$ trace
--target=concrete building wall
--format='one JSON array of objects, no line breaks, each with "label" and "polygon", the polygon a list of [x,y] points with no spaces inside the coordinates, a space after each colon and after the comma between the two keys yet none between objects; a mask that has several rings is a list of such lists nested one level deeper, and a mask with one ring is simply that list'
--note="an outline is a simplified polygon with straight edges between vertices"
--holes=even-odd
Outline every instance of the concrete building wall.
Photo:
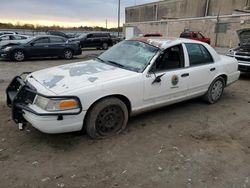
[{"label": "concrete building wall", "polygon": [[210,0],[209,9],[208,15],[213,16],[217,16],[219,13],[220,11],[220,15],[228,15],[232,14],[235,9],[239,9],[242,10],[246,7],[247,3],[247,0]]},{"label": "concrete building wall", "polygon": [[155,21],[170,18],[186,18],[201,17],[205,16],[206,12],[207,3],[208,1],[208,16],[216,16],[220,11],[220,15],[230,15],[237,9],[243,10],[246,6],[248,0],[164,0],[166,1],[161,1],[153,3],[131,7],[126,8],[126,23],[134,22]]},{"label": "concrete building wall", "polygon": [[[219,22],[223,27],[219,33],[215,33],[218,22],[216,16],[212,16],[204,18],[184,19],[175,20],[155,21],[151,22],[133,23],[128,23],[123,26],[132,26],[137,27],[140,32],[144,34],[147,33],[161,33],[165,36],[170,37],[179,37],[181,32],[182,32],[186,29],[202,32],[205,36],[210,37],[213,46],[228,47],[232,47],[237,46],[239,42],[237,34],[237,30],[245,28],[250,28],[250,15],[223,16],[219,18]],[[217,44],[215,43],[217,39]]]}]

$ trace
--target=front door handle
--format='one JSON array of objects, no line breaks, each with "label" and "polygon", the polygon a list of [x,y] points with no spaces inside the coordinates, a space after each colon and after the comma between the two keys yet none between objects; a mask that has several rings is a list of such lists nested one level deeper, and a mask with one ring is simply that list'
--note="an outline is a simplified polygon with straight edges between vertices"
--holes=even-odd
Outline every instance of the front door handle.
[{"label": "front door handle", "polygon": [[189,75],[189,73],[185,73],[180,76],[182,77],[188,77]]},{"label": "front door handle", "polygon": [[216,68],[211,68],[210,71],[212,72],[216,70]]}]

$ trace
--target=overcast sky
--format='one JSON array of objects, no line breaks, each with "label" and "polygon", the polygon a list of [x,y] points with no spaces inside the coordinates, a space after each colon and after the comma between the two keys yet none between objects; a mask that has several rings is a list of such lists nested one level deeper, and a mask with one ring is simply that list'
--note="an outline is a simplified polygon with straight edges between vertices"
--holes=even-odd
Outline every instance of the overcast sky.
[{"label": "overcast sky", "polygon": [[[26,23],[28,22],[33,24],[48,25],[52,25],[77,26],[83,25],[94,26],[94,25],[105,26],[105,20],[108,19],[108,27],[117,27],[117,14],[118,0],[0,0],[0,22],[13,22]],[[123,24],[125,17],[125,7],[130,6],[152,2],[155,0],[121,0],[121,20]]]}]

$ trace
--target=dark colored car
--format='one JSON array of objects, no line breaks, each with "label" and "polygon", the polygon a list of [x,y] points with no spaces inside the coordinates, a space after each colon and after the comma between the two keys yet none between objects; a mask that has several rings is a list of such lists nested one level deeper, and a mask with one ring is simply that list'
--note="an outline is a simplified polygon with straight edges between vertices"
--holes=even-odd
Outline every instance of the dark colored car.
[{"label": "dark colored car", "polygon": [[63,32],[60,31],[50,30],[46,32],[47,35],[51,35],[63,37],[69,39],[69,38],[73,38],[73,36],[72,35],[68,35]]},{"label": "dark colored car", "polygon": [[111,35],[112,43],[114,45],[122,41],[124,39],[121,37],[119,37],[115,35]]},{"label": "dark colored car", "polygon": [[204,36],[201,32],[191,31],[184,31],[186,32],[182,32],[180,36],[180,38],[186,38],[195,40],[207,43],[207,44],[211,44],[211,39]]},{"label": "dark colored car", "polygon": [[143,35],[145,36],[143,37],[162,37],[163,35],[159,33],[148,33]]},{"label": "dark colored car", "polygon": [[70,41],[79,41],[80,43],[81,48],[91,48],[104,49],[104,50],[108,49],[108,47],[113,45],[112,39],[110,34],[108,33],[85,33],[76,38],[70,39]]},{"label": "dark colored car", "polygon": [[50,36],[44,35],[46,36],[41,36],[35,37],[25,40],[21,42],[12,43],[1,47],[0,52],[0,57],[4,58],[5,59],[10,59],[16,61],[22,61],[28,58],[37,57],[61,57],[67,59],[72,59],[74,55],[80,55],[82,52],[81,47],[80,49],[79,43],[75,42],[70,42],[66,39],[62,37],[54,36]]},{"label": "dark colored car", "polygon": [[248,29],[243,29],[238,31],[237,33],[239,38],[240,44],[239,42],[239,47],[232,49],[229,50],[227,54],[229,56],[236,58],[238,61],[238,67],[241,72],[250,72],[250,28],[246,28]]}]

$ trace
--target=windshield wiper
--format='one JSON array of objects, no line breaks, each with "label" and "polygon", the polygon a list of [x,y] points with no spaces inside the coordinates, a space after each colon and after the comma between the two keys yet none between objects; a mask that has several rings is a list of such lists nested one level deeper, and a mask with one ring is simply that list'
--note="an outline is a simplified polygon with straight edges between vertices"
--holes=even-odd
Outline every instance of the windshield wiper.
[{"label": "windshield wiper", "polygon": [[107,62],[122,68],[126,67],[125,66],[116,62],[112,61],[110,61],[108,60]]},{"label": "windshield wiper", "polygon": [[98,57],[96,57],[96,59],[102,62],[106,62],[104,60]]},{"label": "windshield wiper", "polygon": [[125,68],[125,66],[116,62],[108,60],[104,60],[98,57],[96,59],[104,63],[112,64],[113,65],[117,66],[121,68]]}]

